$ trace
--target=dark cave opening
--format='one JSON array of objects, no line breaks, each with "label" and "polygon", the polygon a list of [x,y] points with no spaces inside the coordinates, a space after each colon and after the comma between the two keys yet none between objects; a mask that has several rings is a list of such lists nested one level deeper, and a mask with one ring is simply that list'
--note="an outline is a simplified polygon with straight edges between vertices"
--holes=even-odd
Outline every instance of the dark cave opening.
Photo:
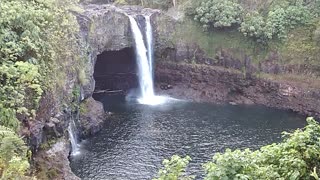
[{"label": "dark cave opening", "polygon": [[137,69],[136,65],[135,58],[134,48],[129,47],[116,51],[105,51],[101,54],[97,56],[97,58],[94,70],[94,78],[96,83],[95,88],[94,95],[93,95],[96,100],[102,100],[103,97],[108,96],[121,96],[123,97],[131,91],[129,90],[135,89],[139,86],[138,82]]}]

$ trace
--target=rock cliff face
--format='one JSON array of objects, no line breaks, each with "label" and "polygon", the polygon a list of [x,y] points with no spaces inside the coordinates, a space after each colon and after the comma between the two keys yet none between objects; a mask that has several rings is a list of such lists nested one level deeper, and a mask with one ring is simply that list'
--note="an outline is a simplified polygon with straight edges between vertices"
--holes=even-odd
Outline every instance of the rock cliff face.
[{"label": "rock cliff face", "polygon": [[159,90],[159,93],[164,93],[185,99],[200,101],[219,103],[244,104],[258,104],[276,108],[291,110],[306,115],[320,117],[320,91],[317,89],[304,87],[292,82],[272,81],[251,76],[246,76],[239,71],[215,66],[201,65],[181,64],[166,62],[158,62],[156,69],[156,77],[158,82],[172,85],[174,88],[166,91]]},{"label": "rock cliff face", "polygon": [[130,23],[128,15],[135,16],[141,26],[145,26],[143,19],[143,15],[151,15],[151,20],[153,28],[155,52],[156,57],[162,58],[166,54],[170,53],[170,49],[174,49],[175,47],[172,40],[175,29],[174,27],[176,23],[174,19],[170,17],[158,10],[143,8],[136,6],[127,6],[117,7],[109,4],[103,5],[96,5],[93,4],[89,5],[85,5],[84,10],[81,14],[77,14],[77,18],[80,25],[80,35],[89,48],[86,78],[89,80],[87,84],[83,85],[82,89],[86,98],[91,96],[95,87],[95,82],[93,76],[94,67],[97,60],[97,56],[107,51],[119,51],[128,48],[133,48],[133,38],[130,27]]},{"label": "rock cliff face", "polygon": [[155,14],[159,12],[159,11],[148,9],[143,9],[139,7],[125,7],[119,8],[112,5],[88,5],[84,7],[85,11],[82,13],[77,15],[77,18],[80,25],[80,33],[85,42],[89,48],[89,53],[86,76],[89,81],[82,87],[83,89],[84,95],[86,98],[91,96],[94,90],[95,86],[95,82],[93,76],[94,66],[96,62],[98,55],[106,51],[118,51],[128,47],[131,48],[133,47],[133,38],[131,34],[130,25],[129,19],[127,15]]},{"label": "rock cliff face", "polygon": [[91,97],[82,102],[80,109],[80,129],[82,137],[86,137],[90,135],[92,135],[96,133],[101,129],[104,122],[107,117],[105,112],[104,111],[102,103],[96,101]]}]

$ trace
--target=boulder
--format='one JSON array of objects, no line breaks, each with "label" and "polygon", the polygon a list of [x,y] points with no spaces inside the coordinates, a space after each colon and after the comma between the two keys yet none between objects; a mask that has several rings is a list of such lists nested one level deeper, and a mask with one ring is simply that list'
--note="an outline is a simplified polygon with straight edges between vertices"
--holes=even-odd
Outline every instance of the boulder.
[{"label": "boulder", "polygon": [[69,165],[70,163],[68,157],[70,149],[69,142],[66,141],[62,139],[58,141],[49,149],[47,150],[42,150],[38,152],[34,158],[34,161],[37,168],[37,178],[40,179],[73,180],[80,180],[80,178],[73,174]]},{"label": "boulder", "polygon": [[92,98],[88,98],[81,103],[80,108],[80,117],[79,122],[81,130],[80,132],[82,136],[86,136],[95,134],[96,133],[102,129],[103,124],[107,118],[105,111],[104,111],[102,103],[96,101]]}]

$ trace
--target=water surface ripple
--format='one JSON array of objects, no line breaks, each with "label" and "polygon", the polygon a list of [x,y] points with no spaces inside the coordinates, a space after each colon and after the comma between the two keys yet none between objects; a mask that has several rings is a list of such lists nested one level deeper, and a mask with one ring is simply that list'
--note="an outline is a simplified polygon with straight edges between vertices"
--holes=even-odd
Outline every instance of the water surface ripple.
[{"label": "water surface ripple", "polygon": [[182,155],[188,155],[193,159],[189,167],[189,171],[194,173],[199,180],[201,175],[193,172],[202,171],[201,164],[210,160],[216,152],[223,152],[227,147],[232,149],[248,147],[256,149],[263,145],[279,141],[281,136],[281,132],[296,129],[305,125],[304,118],[291,112],[277,110],[259,106],[244,106],[216,105],[205,103],[181,102],[175,102],[157,106],[149,106],[134,104],[128,104],[116,107],[113,120],[109,121],[101,132],[94,136],[84,141],[82,145],[81,155],[71,158],[71,166],[74,173],[83,179],[137,180],[150,179],[156,175],[163,159],[170,157],[175,154]]}]

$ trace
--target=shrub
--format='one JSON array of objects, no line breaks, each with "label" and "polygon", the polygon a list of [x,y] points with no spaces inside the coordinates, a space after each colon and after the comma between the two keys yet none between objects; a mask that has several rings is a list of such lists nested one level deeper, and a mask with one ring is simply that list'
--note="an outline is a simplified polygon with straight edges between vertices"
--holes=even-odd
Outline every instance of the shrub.
[{"label": "shrub", "polygon": [[28,151],[26,146],[23,140],[10,129],[3,126],[0,126],[0,175],[1,179],[27,179],[24,176],[27,171],[29,167],[27,156]]},{"label": "shrub", "polygon": [[[5,179],[21,179],[20,175],[24,174],[29,167],[27,159],[27,149],[21,137],[13,133],[19,131],[19,120],[34,120],[38,107],[38,103],[44,91],[54,91],[57,85],[56,80],[67,73],[72,73],[76,74],[76,69],[80,63],[75,62],[81,54],[79,42],[76,36],[78,25],[75,17],[69,10],[76,10],[76,1],[72,0],[43,0],[39,1],[29,0],[1,0],[0,7],[0,126],[0,175]],[[71,69],[65,70],[71,66],[75,69]],[[66,66],[67,62],[73,65]]]},{"label": "shrub", "polygon": [[[312,118],[307,118],[308,125],[303,129],[299,129],[291,133],[283,132],[283,142],[262,147],[260,150],[252,151],[248,149],[242,150],[237,150],[233,151],[228,149],[223,153],[216,153],[211,161],[204,164],[203,166],[206,172],[204,180],[236,179],[256,180],[275,179],[291,179],[293,180],[319,178],[320,160],[320,125]],[[179,179],[179,175],[184,172],[188,161],[180,158],[178,156],[174,156],[170,161],[168,160],[164,161],[165,168],[159,171],[159,175],[163,179],[170,179],[169,176],[173,180]]]},{"label": "shrub", "polygon": [[267,40],[272,38],[272,34],[266,34],[265,27],[266,24],[264,18],[257,12],[247,13],[246,15],[243,22],[242,22],[240,27],[239,30],[242,33],[246,36],[253,38],[258,42],[267,42]]},{"label": "shrub", "polygon": [[308,124],[303,130],[298,129],[293,133],[284,133],[284,140],[282,143],[265,146],[258,150],[253,152],[247,149],[243,151],[238,150],[234,151],[228,150],[223,154],[218,153],[213,157],[213,161],[205,164],[204,166],[207,173],[206,179],[224,179],[222,178],[237,179],[310,179],[314,168],[319,169],[320,167],[320,126],[313,118],[307,118]]},{"label": "shrub", "polygon": [[294,28],[300,25],[306,24],[311,18],[311,14],[307,7],[300,4],[301,5],[277,6],[273,8],[273,9],[269,11],[268,16],[264,18],[258,12],[249,13],[245,16],[244,20],[241,24],[241,26],[239,29],[244,35],[253,38],[259,42],[266,43],[270,40],[276,38],[281,40],[286,38],[289,30]]},{"label": "shrub", "polygon": [[[28,116],[34,117],[35,115],[32,110],[37,109],[38,100],[39,101],[43,91],[39,85],[40,79],[40,75],[38,66],[27,62],[18,61],[14,63],[3,63],[0,67],[0,77],[4,77],[1,84],[0,90],[0,94],[4,95],[6,96],[0,96],[0,101],[1,101],[0,105],[4,108],[10,108],[14,112]],[[0,123],[4,123],[2,120]],[[30,100],[30,96],[32,97]]]},{"label": "shrub", "polygon": [[286,38],[287,34],[289,30],[294,28],[299,25],[303,25],[307,23],[307,21],[311,18],[309,12],[306,7],[302,6],[303,5],[293,6],[292,5],[285,8],[279,7],[277,7],[270,11],[267,18],[266,25],[266,33],[275,36],[280,39]]},{"label": "shrub", "polygon": [[182,158],[176,155],[173,155],[170,160],[165,159],[163,162],[164,168],[160,170],[159,169],[158,178],[154,178],[153,180],[178,180],[176,179],[183,180],[189,180],[193,179],[193,177],[184,175],[185,169],[191,159],[188,155],[184,158]]},{"label": "shrub", "polygon": [[230,27],[234,25],[237,25],[241,23],[241,15],[243,11],[242,7],[235,1],[231,0],[208,0],[208,1],[201,3],[200,8],[199,6],[196,10],[196,14],[194,18],[194,19],[202,24],[204,29],[217,28]]}]

